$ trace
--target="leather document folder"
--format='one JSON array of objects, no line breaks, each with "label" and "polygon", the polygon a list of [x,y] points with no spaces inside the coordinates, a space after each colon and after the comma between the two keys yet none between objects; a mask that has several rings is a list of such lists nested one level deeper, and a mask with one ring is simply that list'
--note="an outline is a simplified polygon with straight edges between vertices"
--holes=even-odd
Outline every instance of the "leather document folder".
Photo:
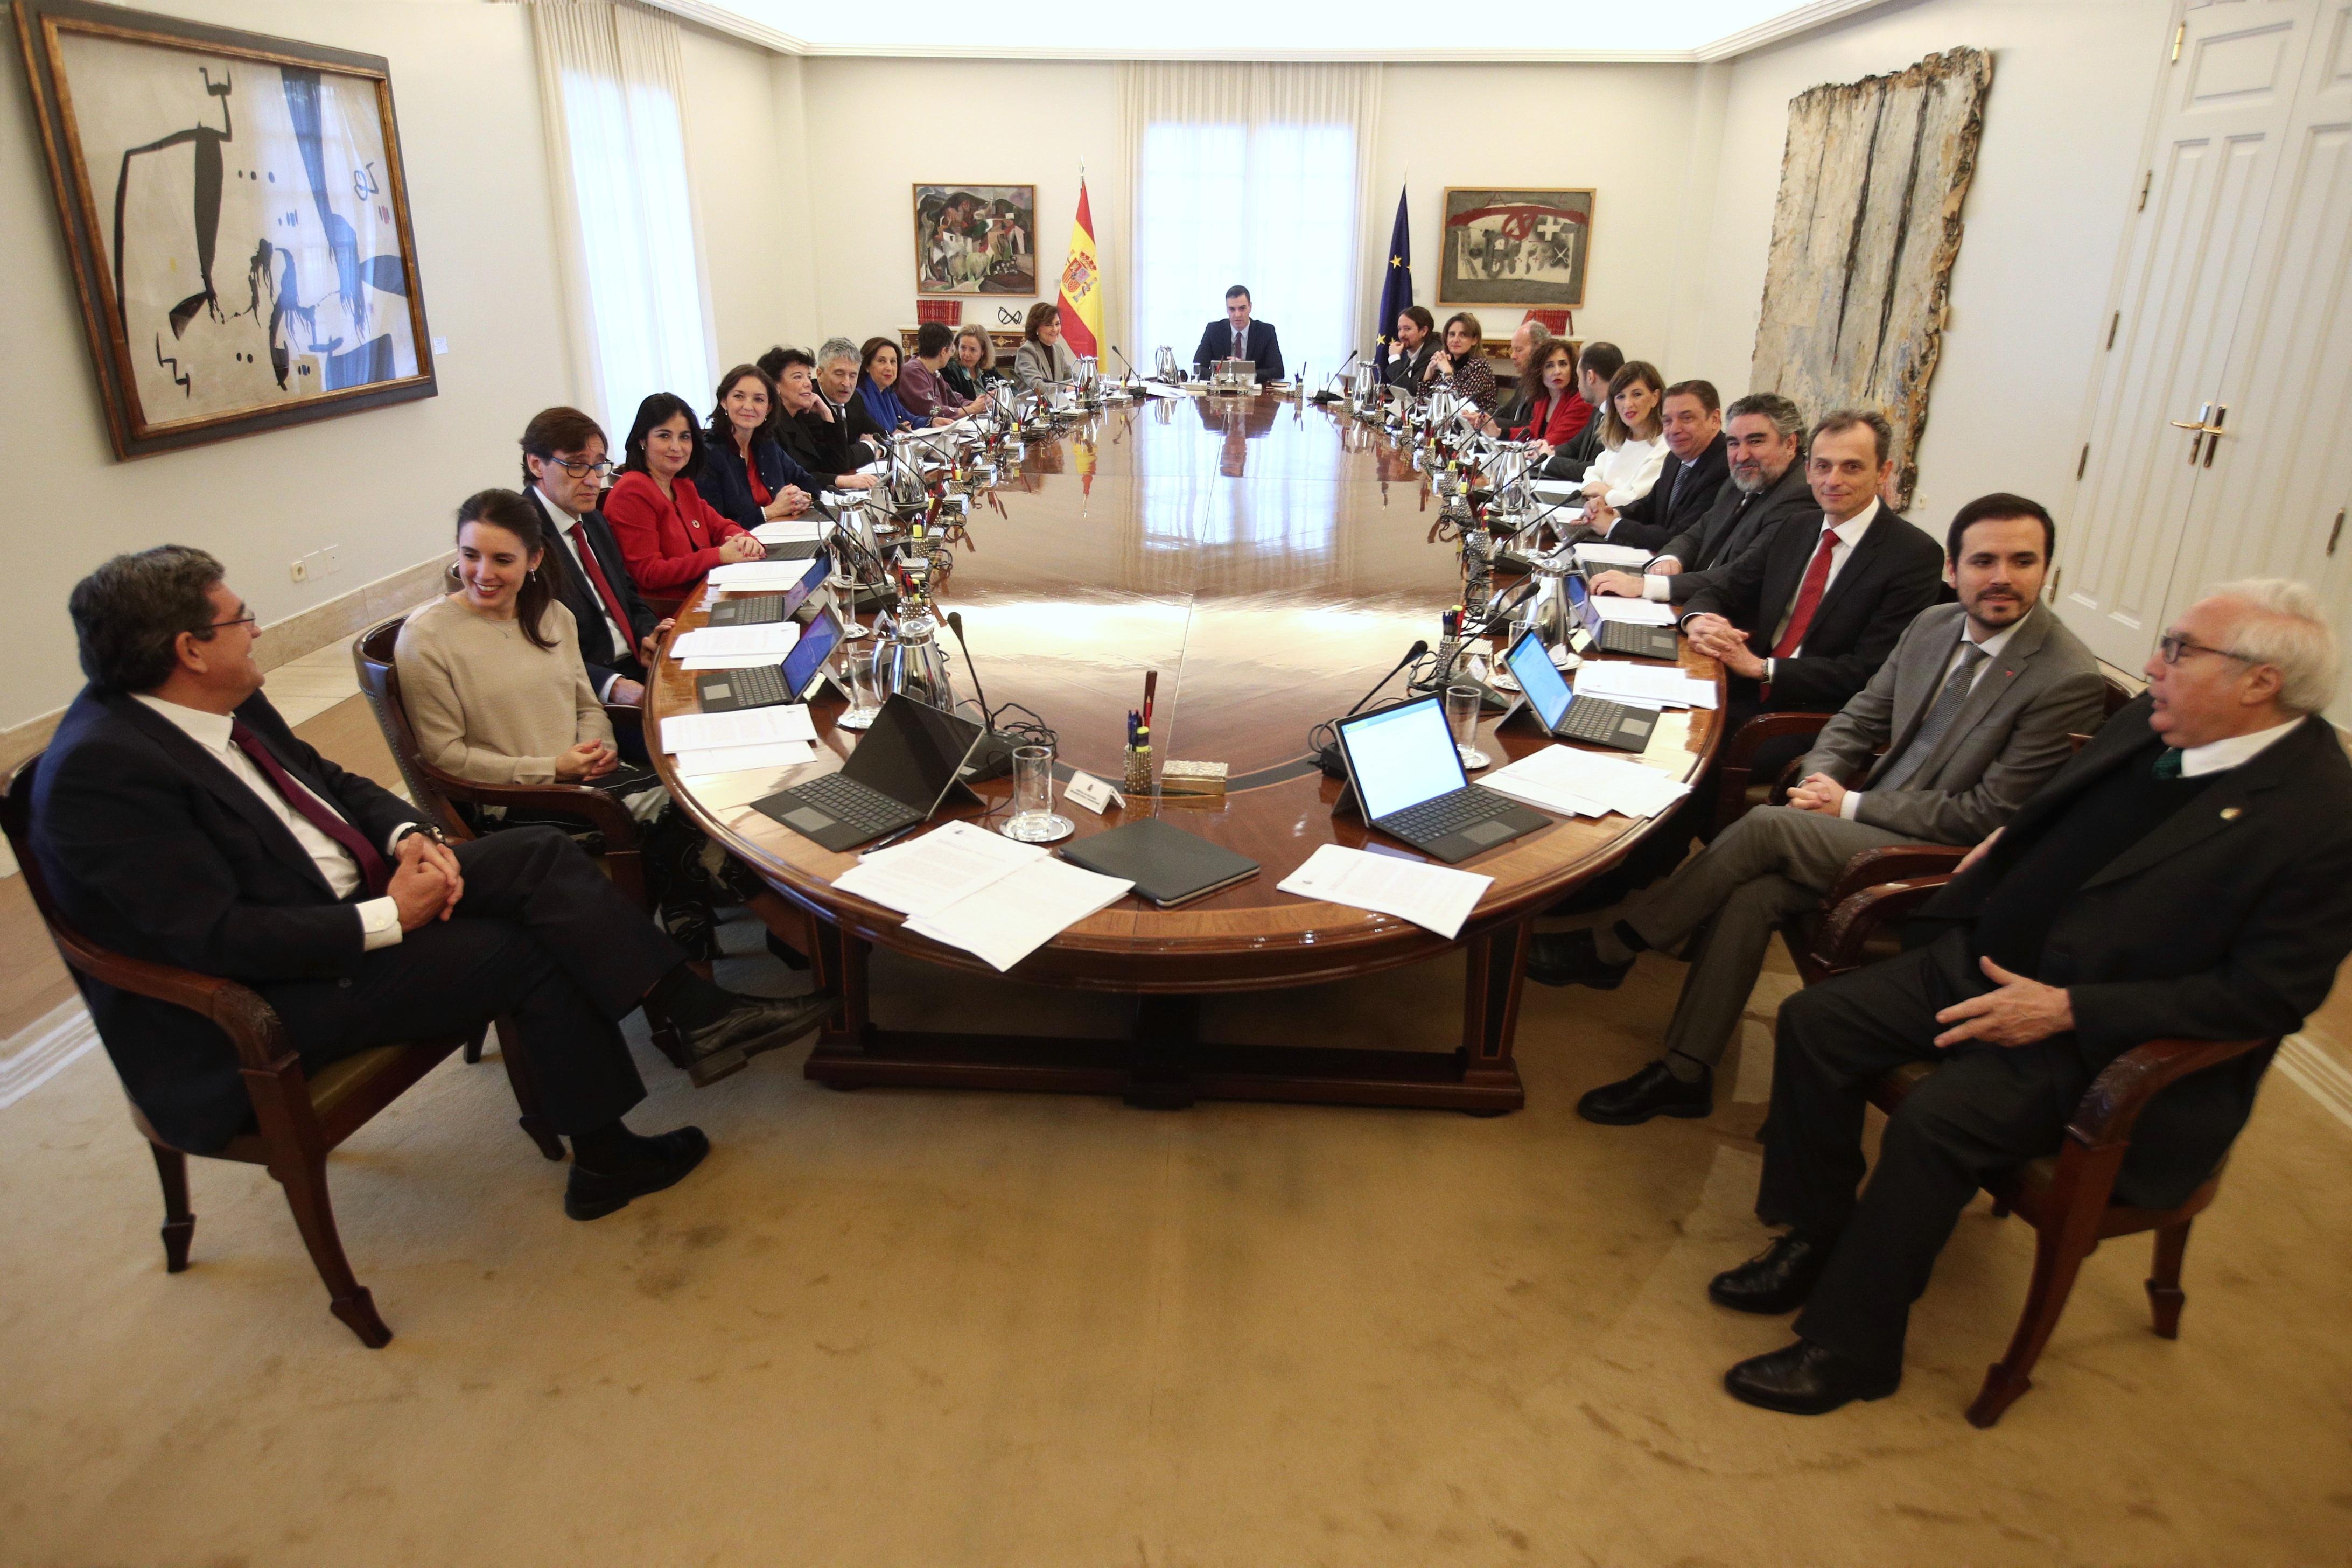
[{"label": "leather document folder", "polygon": [[1073,844],[1060,851],[1063,858],[1083,868],[1134,882],[1134,894],[1160,908],[1171,908],[1245,880],[1259,872],[1258,863],[1156,818],[1146,817]]}]

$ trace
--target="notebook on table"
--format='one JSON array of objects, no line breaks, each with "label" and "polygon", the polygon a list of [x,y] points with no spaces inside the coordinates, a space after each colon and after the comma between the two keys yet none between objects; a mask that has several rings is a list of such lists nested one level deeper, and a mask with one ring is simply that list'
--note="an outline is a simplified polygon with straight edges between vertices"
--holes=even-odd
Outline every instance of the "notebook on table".
[{"label": "notebook on table", "polygon": [[1160,908],[1170,908],[1204,897],[1249,879],[1259,871],[1258,863],[1155,817],[1145,817],[1068,846],[1061,851],[1063,858],[1089,871],[1134,882],[1134,894]]},{"label": "notebook on table", "polygon": [[1450,865],[1548,826],[1550,819],[1496,793],[1470,784],[1438,697],[1430,695],[1337,722],[1339,747],[1353,792],[1368,824]]},{"label": "notebook on table", "polygon": [[1655,710],[1574,692],[1553,662],[1538,634],[1531,629],[1521,634],[1504,658],[1526,699],[1528,711],[1554,737],[1639,752],[1645,750],[1659,718]]}]

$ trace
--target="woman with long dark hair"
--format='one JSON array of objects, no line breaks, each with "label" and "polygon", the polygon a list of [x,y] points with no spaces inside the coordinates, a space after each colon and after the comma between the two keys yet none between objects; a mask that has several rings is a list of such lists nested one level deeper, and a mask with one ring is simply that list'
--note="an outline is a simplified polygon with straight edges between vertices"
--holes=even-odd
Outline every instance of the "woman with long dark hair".
[{"label": "woman with long dark hair", "polygon": [[866,340],[860,349],[860,371],[856,398],[876,426],[886,434],[919,426],[926,423],[899,401],[896,390],[901,365],[900,345],[891,337],[878,335]]},{"label": "woman with long dark hair", "polygon": [[766,521],[795,516],[808,510],[812,494],[823,486],[779,444],[775,420],[778,399],[776,384],[758,365],[747,363],[733,367],[719,380],[705,432],[704,462],[698,487],[711,508],[744,528],[754,529]]},{"label": "woman with long dark hair", "polygon": [[685,596],[717,564],[764,559],[765,549],[745,528],[717,511],[702,498],[694,481],[707,462],[704,435],[687,403],[674,394],[656,393],[642,401],[625,445],[625,461],[603,509],[633,579],[646,596],[672,599]]},{"label": "woman with long dark hair", "polygon": [[1443,387],[1470,401],[1482,414],[1490,413],[1496,401],[1497,387],[1492,369],[1481,352],[1483,331],[1476,316],[1462,310],[1446,319],[1442,347],[1430,357],[1423,373],[1426,384],[1433,387]]}]

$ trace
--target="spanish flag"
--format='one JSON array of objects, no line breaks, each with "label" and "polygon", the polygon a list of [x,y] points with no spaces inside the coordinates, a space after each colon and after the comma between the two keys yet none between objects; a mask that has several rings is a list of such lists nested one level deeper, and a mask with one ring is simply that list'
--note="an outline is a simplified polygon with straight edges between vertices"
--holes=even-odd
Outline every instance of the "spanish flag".
[{"label": "spanish flag", "polygon": [[1058,307],[1063,338],[1074,356],[1101,356],[1102,312],[1100,272],[1084,173],[1067,258],[1060,279]]}]

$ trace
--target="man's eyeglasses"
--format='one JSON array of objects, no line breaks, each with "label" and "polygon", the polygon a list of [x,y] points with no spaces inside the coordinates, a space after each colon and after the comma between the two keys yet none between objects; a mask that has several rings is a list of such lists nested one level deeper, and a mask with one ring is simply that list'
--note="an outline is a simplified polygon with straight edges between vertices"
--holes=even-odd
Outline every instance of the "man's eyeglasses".
[{"label": "man's eyeglasses", "polygon": [[555,462],[566,474],[576,479],[593,476],[601,480],[613,471],[613,464],[608,460],[569,460],[558,458]]},{"label": "man's eyeglasses", "polygon": [[2158,650],[2163,662],[2176,666],[2185,653],[2207,653],[2242,662],[2256,662],[2229,650],[2200,644],[2179,634],[2166,634],[2159,638]]},{"label": "man's eyeglasses", "polygon": [[236,618],[210,623],[205,629],[215,630],[236,626],[257,626],[257,616],[249,610],[244,615]]}]

